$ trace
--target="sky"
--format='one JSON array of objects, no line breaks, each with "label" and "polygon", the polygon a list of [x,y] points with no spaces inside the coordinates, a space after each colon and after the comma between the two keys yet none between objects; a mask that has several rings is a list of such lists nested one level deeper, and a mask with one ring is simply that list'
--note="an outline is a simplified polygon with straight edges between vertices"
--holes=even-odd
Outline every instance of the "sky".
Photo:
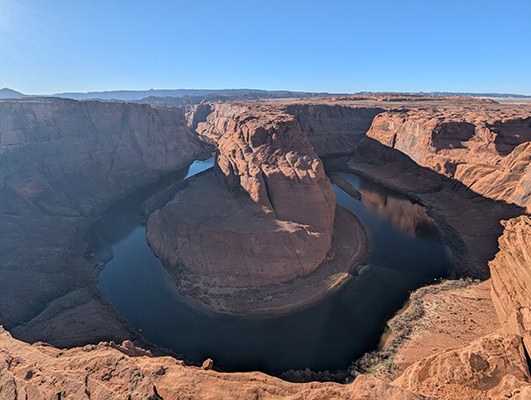
[{"label": "sky", "polygon": [[69,91],[90,91],[123,89],[230,88],[281,89],[304,91],[350,92],[365,91],[408,91],[501,92],[531,94],[531,0],[394,0],[343,1],[339,0],[244,0],[0,0],[0,87],[8,87],[29,94],[46,94]]}]

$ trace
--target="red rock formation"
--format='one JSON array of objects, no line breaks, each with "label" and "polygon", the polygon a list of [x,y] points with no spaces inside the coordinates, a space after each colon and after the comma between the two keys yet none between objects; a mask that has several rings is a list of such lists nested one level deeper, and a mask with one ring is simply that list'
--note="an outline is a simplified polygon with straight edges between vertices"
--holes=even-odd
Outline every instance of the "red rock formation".
[{"label": "red rock formation", "polygon": [[[38,338],[50,340],[60,338],[57,344],[70,345],[106,337],[119,339],[125,330],[95,294],[97,274],[92,263],[84,259],[86,244],[83,237],[88,225],[113,201],[169,173],[184,167],[197,158],[204,146],[189,127],[183,110],[169,107],[140,104],[43,98],[28,98],[17,100],[0,100],[0,248],[0,322],[11,328],[25,322],[18,333],[29,340]],[[82,324],[69,322],[81,320]]]},{"label": "red rock formation", "polygon": [[502,223],[505,228],[503,235],[499,239],[500,250],[493,261],[489,263],[492,279],[492,286],[491,295],[500,321],[506,332],[517,334],[523,337],[525,347],[530,354],[531,350],[531,216],[522,216]]},{"label": "red rock formation", "polygon": [[[464,347],[445,351],[426,358],[408,367],[400,377],[392,383],[398,386],[428,396],[434,396],[439,399],[446,400],[460,399],[465,400],[498,399],[512,396],[504,396],[515,389],[525,388],[528,393],[531,387],[529,372],[520,338],[515,335],[491,334],[480,339]],[[502,395],[499,397],[492,397],[492,393]],[[514,381],[509,382],[509,378]]]},{"label": "red rock formation", "polygon": [[525,207],[531,207],[531,170],[530,166],[531,154],[531,116],[528,110],[513,112],[509,118],[500,110],[489,111],[484,109],[470,110],[455,107],[446,109],[417,109],[406,111],[387,111],[376,116],[367,135],[385,145],[400,151],[412,158],[418,165],[426,167],[460,182],[475,192],[489,198],[506,201]]},{"label": "red rock formation", "polygon": [[124,194],[132,187],[144,184],[163,174],[185,166],[199,154],[202,148],[193,131],[188,127],[183,110],[170,107],[128,103],[88,101],[82,102],[64,99],[27,99],[0,101],[0,115],[2,122],[0,132],[0,180],[6,184],[0,189],[0,211],[12,214],[40,213],[64,216],[86,215],[99,206],[108,204],[109,200]]},{"label": "red rock formation", "polygon": [[[199,105],[187,115],[189,124],[208,141],[220,144],[218,172],[194,180],[161,213],[159,243],[174,261],[181,254],[179,245],[191,252],[182,259],[205,279],[198,283],[239,285],[273,283],[308,273],[318,265],[330,245],[333,198],[321,164],[308,140],[320,155],[367,149],[360,144],[369,125],[368,137],[408,155],[420,165],[450,177],[485,197],[530,207],[531,179],[530,110],[469,101],[425,98],[369,97],[354,101],[350,98],[286,103]],[[111,200],[194,159],[201,147],[185,122],[184,110],[128,104],[31,99],[22,101],[0,102],[0,177],[1,245],[0,292],[0,320],[14,324],[32,320],[14,330],[34,339],[58,331],[65,343],[88,341],[124,328],[87,287],[94,289],[94,266],[79,260],[82,250],[72,245],[91,213],[95,215]],[[529,376],[519,335],[529,350],[529,216],[506,222],[506,232],[500,240],[500,253],[491,264],[494,300],[502,323],[512,335],[490,335],[465,347],[430,356],[410,366],[402,377],[390,385],[364,375],[350,385],[324,383],[292,384],[261,374],[227,374],[187,367],[171,357],[151,357],[129,342],[60,350],[49,346],[25,344],[0,331],[0,399],[92,398],[227,398],[311,398],[420,399],[408,389],[445,399],[530,398]],[[459,219],[482,241],[493,232],[477,228],[483,212],[497,213],[478,201],[474,213],[459,208],[461,202],[451,190],[442,190],[427,179],[425,198],[435,197],[451,205],[437,210],[452,223]],[[211,180],[216,196],[199,182],[204,179]],[[209,209],[210,215],[193,212],[199,207]],[[366,157],[380,157],[375,151]]]},{"label": "red rock formation", "polygon": [[285,111],[296,118],[301,128],[315,148],[318,155],[322,157],[332,154],[353,152],[359,146],[360,140],[364,137],[374,118],[377,114],[385,110],[378,107],[365,107],[361,105],[354,107],[342,105],[312,104],[294,104],[286,107]]},{"label": "red rock formation", "polygon": [[154,357],[143,355],[137,347],[133,353],[131,344],[121,347],[103,342],[99,344],[64,350],[41,344],[30,345],[14,339],[0,325],[0,399],[5,400],[17,400],[26,398],[32,400],[66,399],[85,400],[131,399],[136,400],[163,399],[167,400],[188,399],[194,400],[213,399],[241,399],[258,398],[266,400],[291,398],[313,400],[330,399],[375,400],[389,399],[398,400],[419,400],[423,397],[369,376],[361,376],[348,386],[335,383],[291,383],[258,372],[246,373],[220,373],[210,369],[184,366],[183,362],[170,357]]},{"label": "red rock formation", "polygon": [[322,164],[292,116],[277,112],[271,113],[266,109],[227,105],[213,106],[213,112],[206,117],[206,122],[196,122],[198,133],[217,142],[219,151],[216,164],[217,174],[198,178],[162,209],[151,216],[148,223],[148,239],[151,247],[170,270],[182,268],[197,278],[190,279],[222,287],[261,286],[284,282],[310,273],[321,264],[330,248],[335,208],[335,196]]}]

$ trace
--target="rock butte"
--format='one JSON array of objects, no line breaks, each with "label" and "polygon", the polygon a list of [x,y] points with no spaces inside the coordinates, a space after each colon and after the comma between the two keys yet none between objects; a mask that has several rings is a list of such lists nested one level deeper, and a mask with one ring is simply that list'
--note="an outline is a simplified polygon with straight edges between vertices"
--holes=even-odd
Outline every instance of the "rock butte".
[{"label": "rock butte", "polygon": [[[198,123],[199,134],[215,139],[219,152],[216,159],[216,176],[199,178],[178,194],[174,200],[150,217],[147,229],[149,243],[156,254],[170,267],[180,263],[191,273],[204,276],[209,281],[220,286],[258,286],[279,283],[310,273],[323,261],[331,245],[335,206],[335,195],[320,160],[292,116],[272,114],[243,107],[235,109],[231,107],[227,117],[207,118],[207,122]],[[223,104],[215,114],[223,114],[226,108]]]},{"label": "rock butte", "polygon": [[[342,209],[334,227],[335,195],[322,163],[293,116],[267,107],[253,106],[202,105],[191,111],[189,117],[200,136],[217,145],[218,151],[214,172],[195,179],[162,209],[154,212],[147,222],[147,236],[150,246],[172,275],[181,292],[190,295],[218,311],[249,314],[278,312],[314,301],[333,289],[365,254],[367,238],[363,228],[347,210]],[[344,273],[340,274],[327,262],[314,273],[330,252],[335,264],[343,264]],[[337,262],[343,253],[348,253],[346,262]],[[345,229],[345,219],[353,220]],[[296,278],[305,278],[290,284],[286,284]],[[278,284],[284,284],[282,294]],[[329,280],[328,275],[338,276]]]},{"label": "rock butte", "polygon": [[[361,97],[202,104],[183,109],[157,105],[32,98],[0,101],[0,236],[0,321],[17,339],[5,331],[0,332],[0,398],[92,398],[211,398],[327,398],[410,399],[423,398],[456,399],[528,399],[531,395],[529,369],[526,360],[530,339],[528,277],[531,264],[529,249],[530,218],[522,214],[531,212],[531,107],[458,97],[441,98],[389,95]],[[386,382],[364,374],[348,385],[325,383],[289,383],[258,373],[228,374],[187,366],[171,357],[154,357],[128,343],[121,346],[105,343],[62,351],[48,345],[22,343],[42,340],[63,348],[126,338],[147,346],[137,334],[132,333],[95,289],[97,271],[84,257],[83,231],[116,199],[199,158],[213,144],[220,149],[216,172],[198,178],[157,214],[170,210],[172,203],[200,191],[204,178],[217,182],[233,212],[242,201],[242,222],[251,216],[281,225],[280,235],[293,230],[298,240],[316,243],[297,271],[291,264],[268,275],[258,268],[239,283],[252,286],[268,279],[288,281],[305,271],[317,270],[333,242],[334,201],[319,157],[342,154],[346,157],[327,161],[366,175],[416,198],[428,207],[453,251],[457,275],[488,278],[490,265],[493,303],[502,327],[486,335],[485,325],[464,326],[469,342],[452,349],[440,346],[435,354],[426,354],[397,371],[396,379]],[[412,346],[444,326],[435,319],[425,333],[407,336],[398,346]],[[297,210],[285,195],[286,187],[310,195]],[[205,224],[192,215],[187,223],[197,232],[204,232]],[[456,317],[481,320],[458,307]],[[284,248],[279,248],[276,257],[294,256]],[[441,298],[451,298],[455,290],[441,291]],[[272,250],[277,242],[272,238],[265,242]],[[302,210],[321,210],[308,216]]]}]

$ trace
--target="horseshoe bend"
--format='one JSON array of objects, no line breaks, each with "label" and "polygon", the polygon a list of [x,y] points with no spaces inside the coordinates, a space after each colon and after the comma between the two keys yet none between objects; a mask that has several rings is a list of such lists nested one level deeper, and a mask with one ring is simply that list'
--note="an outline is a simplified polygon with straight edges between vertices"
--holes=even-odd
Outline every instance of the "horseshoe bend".
[{"label": "horseshoe bend", "polygon": [[211,101],[203,96],[178,107],[163,103],[168,99],[131,102],[32,97],[0,100],[1,245],[0,292],[0,398],[77,398],[228,398],[249,398],[249,393],[260,393],[259,398],[352,398],[501,398],[509,392],[526,399],[531,390],[528,361],[529,336],[527,283],[531,225],[531,106],[463,96],[368,94],[364,95],[254,100],[241,97]]}]

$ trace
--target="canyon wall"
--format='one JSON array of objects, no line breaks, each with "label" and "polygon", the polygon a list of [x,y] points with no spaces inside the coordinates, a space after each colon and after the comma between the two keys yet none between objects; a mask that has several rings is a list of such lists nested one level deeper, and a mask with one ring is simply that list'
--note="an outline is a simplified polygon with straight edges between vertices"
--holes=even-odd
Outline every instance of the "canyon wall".
[{"label": "canyon wall", "polygon": [[499,239],[499,246],[500,250],[490,264],[492,289],[491,294],[500,322],[507,332],[520,335],[523,339],[527,352],[531,354],[531,217],[527,216],[520,217],[503,222],[505,229],[503,234]]},{"label": "canyon wall", "polygon": [[155,107],[130,103],[79,102],[70,100],[48,99],[11,101],[0,101],[0,180],[3,184],[0,191],[0,213],[23,214],[40,213],[48,215],[69,216],[86,215],[112,199],[151,179],[179,168],[189,163],[202,147],[188,127],[183,110],[169,107]]},{"label": "canyon wall", "polygon": [[194,180],[169,203],[150,217],[148,223],[148,242],[170,271],[185,270],[192,281],[223,287],[261,286],[283,282],[311,273],[324,259],[331,245],[335,208],[335,196],[322,164],[295,119],[291,116],[265,107],[229,104],[197,106],[188,116],[191,124],[205,140],[217,143],[218,151],[215,172]]},{"label": "canyon wall", "polygon": [[474,192],[491,199],[500,200],[529,208],[531,204],[531,118],[528,112],[507,112],[503,110],[472,110],[460,108],[440,109],[388,111],[376,116],[366,135],[389,147],[404,153],[419,165],[425,167],[461,183]]},{"label": "canyon wall", "polygon": [[400,152],[411,158],[419,166],[428,168],[443,176],[461,183],[469,189],[487,198],[503,201],[525,207],[531,207],[531,117],[529,109],[525,107],[499,105],[494,102],[463,98],[405,98],[383,96],[377,99],[369,97],[360,99],[347,97],[312,103],[294,103],[281,107],[284,112],[293,115],[320,157],[337,154],[354,153],[364,162],[371,158],[385,157],[383,153],[370,155],[371,149],[367,144],[367,138]]},{"label": "canyon wall", "polygon": [[[32,99],[17,101],[0,101],[0,296],[0,321],[24,340],[47,340],[59,346],[70,346],[129,334],[98,297],[96,286],[97,269],[82,257],[84,250],[81,234],[107,204],[127,193],[194,160],[203,148],[196,135],[220,147],[216,170],[196,178],[165,207],[150,218],[149,239],[158,256],[173,266],[182,263],[201,278],[194,282],[231,286],[276,283],[309,273],[326,258],[331,240],[335,198],[318,156],[354,151],[365,172],[419,196],[424,203],[433,205],[466,240],[472,254],[480,253],[479,242],[493,251],[490,239],[508,202],[519,205],[518,212],[530,207],[530,111],[495,107],[487,111],[474,106],[438,108],[431,105],[339,104],[201,104],[191,111],[137,104],[88,102],[53,99]],[[171,357],[156,358],[129,345],[103,344],[68,350],[22,343],[0,328],[0,398],[14,399],[27,394],[29,398],[110,398],[130,395],[134,398],[227,397],[228,392],[236,398],[263,397],[413,399],[431,395],[441,399],[528,398],[531,394],[524,349],[530,352],[529,280],[531,219],[526,215],[505,223],[505,234],[499,239],[500,252],[491,263],[492,295],[500,319],[507,333],[487,336],[465,347],[439,353],[415,363],[391,385],[363,375],[350,385],[312,383],[296,385],[261,374],[224,374],[186,366]],[[401,161],[384,164],[381,148],[366,145],[373,142],[405,154],[417,163],[416,167],[399,168]],[[455,188],[461,185],[479,195],[466,196]],[[375,209],[383,206],[374,200]]]},{"label": "canyon wall", "polygon": [[[162,176],[185,166],[196,158],[204,147],[189,127],[183,111],[179,109],[127,103],[88,101],[81,102],[63,99],[33,98],[0,101],[0,238],[0,322],[10,328],[28,321],[20,335],[30,340],[36,337],[62,344],[80,343],[123,331],[103,307],[96,289],[97,269],[83,257],[85,249],[82,237],[87,226],[114,200]],[[71,310],[77,310],[85,324],[71,324],[54,330],[55,323],[48,322],[49,329],[42,329],[46,320],[57,318],[56,323],[65,326]]]},{"label": "canyon wall", "polygon": [[384,111],[382,107],[372,106],[365,107],[361,106],[352,107],[340,104],[335,105],[321,104],[294,104],[286,107],[285,112],[294,116],[303,131],[314,147],[318,155],[322,157],[329,155],[354,152],[359,146],[361,140],[369,129],[374,118],[378,114]]},{"label": "canyon wall", "polygon": [[[457,275],[486,279],[489,275],[487,262],[495,256],[497,240],[503,230],[498,221],[511,218],[531,209],[531,112],[528,106],[498,104],[494,102],[462,98],[417,98],[404,99],[392,96],[375,99],[370,97],[361,99],[347,97],[318,102],[307,102],[287,105],[284,109],[293,114],[320,155],[336,155],[350,152],[348,164],[352,171],[369,176],[403,192],[430,206],[432,215],[443,228],[444,240],[451,245]],[[326,161],[331,168],[344,168],[346,161],[328,157]],[[485,216],[484,209],[490,212]]]}]

